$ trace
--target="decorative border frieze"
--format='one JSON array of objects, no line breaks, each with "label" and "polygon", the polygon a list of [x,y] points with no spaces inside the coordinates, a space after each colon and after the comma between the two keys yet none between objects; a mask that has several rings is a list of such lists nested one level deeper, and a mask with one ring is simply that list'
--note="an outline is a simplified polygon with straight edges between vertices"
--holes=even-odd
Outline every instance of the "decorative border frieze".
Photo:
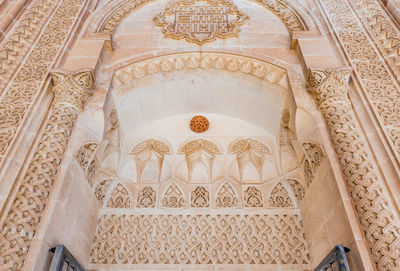
[{"label": "decorative border frieze", "polygon": [[384,180],[380,174],[376,162],[373,157],[356,119],[351,102],[348,96],[348,82],[352,70],[345,69],[330,72],[320,71],[310,71],[308,90],[313,97],[317,106],[324,118],[348,188],[355,211],[358,216],[361,227],[364,232],[364,237],[370,248],[370,252],[378,270],[400,270],[399,258],[400,244],[400,228],[397,220],[394,216],[393,209],[389,204],[386,196],[383,191]]},{"label": "decorative border frieze", "polygon": [[53,84],[54,98],[46,120],[43,132],[40,136],[38,143],[28,167],[26,171],[22,176],[16,194],[8,211],[4,212],[1,221],[5,221],[0,226],[0,270],[22,270],[40,222],[41,218],[49,200],[49,195],[61,163],[63,159],[72,130],[79,113],[93,92],[93,75],[91,71],[84,71],[76,73],[64,73],[58,72],[52,74]]},{"label": "decorative border frieze", "polygon": [[23,122],[42,86],[47,76],[53,62],[59,50],[63,44],[73,23],[79,14],[85,0],[63,0],[59,5],[57,10],[53,16],[28,57],[16,75],[12,83],[0,99],[0,165],[5,157]]},{"label": "decorative border frieze", "polygon": [[[310,261],[302,224],[300,216],[292,214],[203,214],[165,214],[153,215],[145,214],[139,215],[127,214],[107,214],[100,216],[91,250],[91,264],[100,264],[112,268],[116,264],[134,265],[139,264],[174,264],[178,265],[197,264],[244,264],[248,265],[265,264],[283,264],[308,265]],[[296,270],[309,269],[305,265]]]},{"label": "decorative border frieze", "polygon": [[[338,38],[341,43],[356,74],[365,92],[366,96],[374,111],[380,124],[381,125],[398,161],[400,161],[400,92],[398,84],[395,79],[391,76],[391,72],[381,57],[376,51],[372,43],[364,32],[355,15],[348,4],[348,0],[338,0],[334,1],[326,0],[319,0],[331,23]],[[383,17],[378,12],[371,0],[357,0],[350,2],[356,5],[357,12],[363,14],[366,28],[370,30],[384,57],[388,60],[398,62],[398,41],[396,41],[397,31],[394,31]],[[399,63],[392,63],[392,67],[397,67]],[[362,7],[358,6],[362,2]]]},{"label": "decorative border frieze", "polygon": [[0,94],[9,82],[13,75],[20,66],[24,59],[27,53],[31,48],[40,33],[40,31],[50,18],[59,1],[57,0],[36,0],[28,7],[16,23],[16,27],[10,31],[12,32],[2,43],[0,47]]},{"label": "decorative border frieze", "polygon": [[133,88],[133,82],[139,79],[158,73],[164,73],[182,70],[210,69],[223,70],[230,72],[238,72],[254,76],[269,83],[278,85],[284,88],[288,87],[286,72],[284,69],[269,63],[249,57],[244,57],[236,55],[219,53],[201,52],[203,53],[194,52],[192,53],[184,53],[167,55],[148,59],[131,64],[115,71],[112,85],[116,88],[127,86],[125,87]]}]

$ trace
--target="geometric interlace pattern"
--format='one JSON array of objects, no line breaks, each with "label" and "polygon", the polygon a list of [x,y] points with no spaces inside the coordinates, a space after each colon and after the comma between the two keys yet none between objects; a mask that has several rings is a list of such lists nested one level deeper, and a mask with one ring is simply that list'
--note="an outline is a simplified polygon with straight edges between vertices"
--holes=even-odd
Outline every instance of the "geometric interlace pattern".
[{"label": "geometric interlace pattern", "polygon": [[163,214],[157,215],[113,215],[100,215],[91,252],[91,264],[98,264],[308,264],[310,261],[300,216],[291,214],[219,215],[210,214],[196,215]]}]

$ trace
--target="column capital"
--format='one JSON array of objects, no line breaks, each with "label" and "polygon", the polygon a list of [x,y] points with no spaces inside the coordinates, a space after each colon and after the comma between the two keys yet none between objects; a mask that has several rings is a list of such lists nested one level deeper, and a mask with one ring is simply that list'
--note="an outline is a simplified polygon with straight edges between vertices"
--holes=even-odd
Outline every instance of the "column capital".
[{"label": "column capital", "polygon": [[310,68],[308,78],[307,85],[307,89],[309,93],[313,96],[318,106],[320,104],[327,99],[335,97],[337,98],[342,97],[346,97],[349,89],[349,82],[352,71],[352,68],[348,67],[345,67],[333,70],[311,69]]},{"label": "column capital", "polygon": [[85,70],[74,72],[65,71],[61,70],[57,70],[50,73],[52,79],[53,87],[52,89],[55,95],[54,100],[52,105],[54,106],[60,104],[67,104],[82,111],[89,97],[93,94],[94,86],[94,76],[92,70]]}]

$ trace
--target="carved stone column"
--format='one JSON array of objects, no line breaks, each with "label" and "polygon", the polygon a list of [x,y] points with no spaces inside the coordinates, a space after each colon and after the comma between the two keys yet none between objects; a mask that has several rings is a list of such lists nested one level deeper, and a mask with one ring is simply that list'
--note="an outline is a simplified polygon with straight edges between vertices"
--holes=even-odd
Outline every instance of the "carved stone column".
[{"label": "carved stone column", "polygon": [[38,143],[26,172],[20,174],[19,185],[16,189],[16,193],[12,203],[8,205],[8,210],[3,210],[0,222],[0,270],[21,270],[23,267],[44,210],[48,202],[50,193],[60,165],[64,156],[72,129],[80,112],[93,92],[94,82],[92,71],[83,71],[74,73],[55,72],[51,74],[53,82],[54,99],[49,110],[48,116],[44,123],[44,128],[39,138]]},{"label": "carved stone column", "polygon": [[394,210],[383,190],[384,182],[374,158],[371,154],[367,143],[357,123],[351,102],[348,96],[348,82],[352,71],[343,69],[330,72],[320,71],[310,71],[308,90],[313,97],[319,110],[323,115],[346,182],[347,188],[350,193],[351,199],[373,259],[376,265],[377,270],[400,270],[399,254],[400,250],[400,229],[398,220],[394,217]]}]

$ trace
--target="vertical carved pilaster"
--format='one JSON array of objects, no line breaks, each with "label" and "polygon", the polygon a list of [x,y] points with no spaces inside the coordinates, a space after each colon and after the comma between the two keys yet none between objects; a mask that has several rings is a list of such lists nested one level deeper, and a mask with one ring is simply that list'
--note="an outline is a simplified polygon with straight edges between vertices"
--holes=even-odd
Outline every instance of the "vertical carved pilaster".
[{"label": "vertical carved pilaster", "polygon": [[378,270],[400,270],[399,254],[400,248],[400,229],[395,219],[394,214],[382,190],[383,180],[380,174],[356,120],[351,103],[347,93],[349,88],[348,83],[351,71],[346,69],[329,72],[319,71],[310,71],[308,90],[313,97],[318,108],[324,117],[340,164],[351,196],[354,207],[370,249],[371,254]]},{"label": "vertical carved pilaster", "polygon": [[94,85],[92,71],[84,71],[75,73],[67,73],[55,72],[51,74],[54,86],[53,89],[55,95],[46,121],[44,129],[26,172],[23,176],[17,192],[8,212],[4,212],[5,217],[1,226],[0,239],[0,270],[21,270],[25,263],[25,260],[30,248],[32,240],[38,227],[40,219],[47,204],[50,192],[59,167],[63,158],[72,129],[79,113],[83,108],[93,91]]}]

